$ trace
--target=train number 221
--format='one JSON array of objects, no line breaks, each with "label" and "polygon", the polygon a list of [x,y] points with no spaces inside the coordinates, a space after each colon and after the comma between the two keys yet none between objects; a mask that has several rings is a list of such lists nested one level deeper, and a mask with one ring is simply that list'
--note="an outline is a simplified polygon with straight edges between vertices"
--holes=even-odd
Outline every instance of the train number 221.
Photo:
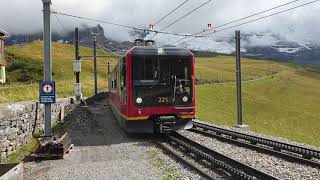
[{"label": "train number 221", "polygon": [[161,103],[167,103],[168,102],[168,98],[166,97],[158,97],[158,102]]}]

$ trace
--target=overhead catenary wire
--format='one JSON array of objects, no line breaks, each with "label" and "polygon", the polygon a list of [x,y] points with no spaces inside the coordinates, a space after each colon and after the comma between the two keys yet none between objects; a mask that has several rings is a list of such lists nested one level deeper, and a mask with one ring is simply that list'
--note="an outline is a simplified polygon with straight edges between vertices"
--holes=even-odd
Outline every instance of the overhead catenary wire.
[{"label": "overhead catenary wire", "polygon": [[[161,34],[173,35],[178,36],[189,37],[194,35],[191,34],[181,33],[177,33],[162,31],[152,30],[144,28],[142,28],[126,25],[121,24],[117,23],[110,22],[102,20],[101,20],[90,18],[79,16],[74,15],[60,12],[54,11],[51,12],[54,14],[55,14],[63,16],[75,18],[83,20],[98,22],[100,23],[112,25],[120,27],[132,29],[144,31],[153,32]],[[206,36],[201,36],[204,37]]]},{"label": "overhead catenary wire", "polygon": [[[191,0],[186,0],[180,4],[175,8],[168,13],[160,19],[153,24],[155,26],[156,25],[166,18],[181,7],[189,1]],[[152,38],[158,34],[156,33],[149,39],[154,39]]]},{"label": "overhead catenary wire", "polygon": [[[108,55],[112,54],[112,55],[116,57],[120,57],[122,56],[114,52],[112,52],[112,51],[108,49],[104,46],[98,43],[96,44],[105,51],[103,51],[103,52]],[[108,54],[109,53],[111,54]]]},{"label": "overhead catenary wire", "polygon": [[[209,29],[205,29],[196,33],[195,33],[191,35],[196,35],[204,33],[208,31],[211,31],[216,29],[219,28],[229,25],[233,23],[241,21],[255,16],[268,12],[279,8],[282,7],[289,5],[296,2],[301,1],[299,0],[293,0],[295,1],[291,1],[274,7],[258,12],[241,18],[234,20],[231,21],[215,27]],[[174,44],[183,40],[189,37],[184,37],[182,38],[177,40],[170,44]]]},{"label": "overhead catenary wire", "polygon": [[[224,36],[210,35],[194,35],[196,36],[192,35],[187,35],[189,36],[183,36],[186,37],[203,38],[212,38],[225,39],[229,39],[234,37],[232,36]],[[157,38],[159,39],[155,39],[154,41],[157,41],[162,38]]]},{"label": "overhead catenary wire", "polygon": [[[58,23],[61,27],[63,30],[67,31],[67,30],[57,15],[58,14],[54,14],[56,19]],[[54,11],[52,8],[51,11]]]},{"label": "overhead catenary wire", "polygon": [[157,25],[159,23],[167,17],[177,10],[189,1],[191,0],[185,0],[184,2],[180,4],[175,8],[168,13],[160,19],[153,24],[153,25]]},{"label": "overhead catenary wire", "polygon": [[[315,3],[319,1],[320,1],[320,0],[314,0],[316,1],[312,1],[296,6],[280,11],[258,18],[248,21],[232,26],[216,31],[206,34],[207,35],[208,35],[224,31],[240,26],[247,24],[264,19],[270,17],[286,12],[302,7],[307,5]],[[182,45],[187,43],[199,37],[195,37],[187,41],[181,43],[178,45]]]},{"label": "overhead catenary wire", "polygon": [[127,28],[139,30],[144,30],[151,31],[153,30],[150,30],[143,28],[136,27],[128,25],[125,25],[117,23],[101,20],[90,18],[74,15],[60,12],[55,11],[51,11],[51,13],[60,15],[65,16],[71,17],[84,20],[93,21],[106,24],[117,26],[125,28]]},{"label": "overhead catenary wire", "polygon": [[209,0],[205,2],[199,6],[195,8],[179,18],[172,22],[168,25],[161,29],[160,31],[162,31],[170,27],[175,24],[181,20],[185,18],[191,14],[207,4],[213,0]]},{"label": "overhead catenary wire", "polygon": [[213,0],[209,0],[207,1],[194,9],[181,17],[171,23],[165,27],[160,30],[161,31],[162,31],[170,27],[175,24],[181,20],[194,12],[207,4]]}]

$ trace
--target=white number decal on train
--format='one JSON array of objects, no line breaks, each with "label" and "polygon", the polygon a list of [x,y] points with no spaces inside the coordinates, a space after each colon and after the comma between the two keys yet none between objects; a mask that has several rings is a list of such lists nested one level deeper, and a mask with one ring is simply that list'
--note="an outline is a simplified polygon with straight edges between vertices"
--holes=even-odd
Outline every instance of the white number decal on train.
[{"label": "white number decal on train", "polygon": [[166,97],[158,97],[158,102],[160,103],[164,103],[168,102],[168,98]]}]

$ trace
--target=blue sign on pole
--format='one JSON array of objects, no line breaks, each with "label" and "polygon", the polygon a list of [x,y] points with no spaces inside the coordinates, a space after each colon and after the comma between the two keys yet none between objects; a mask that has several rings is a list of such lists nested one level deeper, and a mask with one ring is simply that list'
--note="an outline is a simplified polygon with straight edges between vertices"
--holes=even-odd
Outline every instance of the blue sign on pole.
[{"label": "blue sign on pole", "polygon": [[56,96],[55,85],[55,81],[41,81],[39,87],[39,100],[41,104],[55,103],[56,101]]}]

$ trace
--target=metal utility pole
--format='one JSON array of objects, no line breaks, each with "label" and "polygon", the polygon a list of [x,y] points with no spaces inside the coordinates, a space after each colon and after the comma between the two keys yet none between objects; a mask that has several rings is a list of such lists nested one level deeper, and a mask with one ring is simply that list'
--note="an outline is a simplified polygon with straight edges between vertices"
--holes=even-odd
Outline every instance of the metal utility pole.
[{"label": "metal utility pole", "polygon": [[76,78],[75,89],[76,102],[78,105],[81,101],[82,96],[80,80],[81,64],[80,58],[81,58],[79,54],[79,32],[78,28],[75,28],[75,36],[74,40],[75,48],[75,53],[74,70]]},{"label": "metal utility pole", "polygon": [[[75,60],[80,60],[79,51],[79,33],[78,28],[75,28]],[[80,73],[78,72],[76,72],[76,83],[80,83]]]},{"label": "metal utility pole", "polygon": [[241,78],[241,70],[240,53],[240,32],[239,30],[235,32],[236,46],[236,76],[237,94],[237,114],[238,126],[242,126],[242,95]]},{"label": "metal utility pole", "polygon": [[97,86],[97,62],[96,64],[97,57],[96,52],[96,48],[97,34],[93,34],[94,35],[93,48],[94,53],[93,51],[94,57],[94,87],[95,95],[99,94],[98,93]]},{"label": "metal utility pole", "polygon": [[[51,24],[50,20],[51,16],[51,10],[50,8],[51,4],[51,0],[42,0],[43,4],[43,9],[44,29],[43,35],[44,43],[44,80],[47,81],[52,81],[52,63],[51,58],[52,60],[51,47]],[[44,135],[48,137],[52,136],[51,121],[51,104],[49,103],[45,103],[44,106],[44,118],[45,124]]]},{"label": "metal utility pole", "polygon": [[110,62],[106,63],[108,64],[108,77],[110,73]]}]

